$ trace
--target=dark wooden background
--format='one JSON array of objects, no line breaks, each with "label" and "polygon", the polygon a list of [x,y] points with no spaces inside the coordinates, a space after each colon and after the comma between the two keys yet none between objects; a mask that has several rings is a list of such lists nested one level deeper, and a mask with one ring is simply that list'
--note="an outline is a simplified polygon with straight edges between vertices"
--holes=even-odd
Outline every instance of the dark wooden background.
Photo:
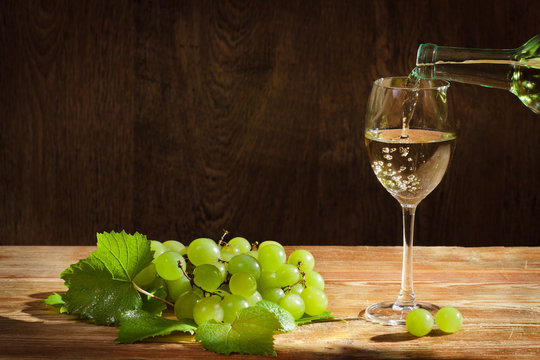
[{"label": "dark wooden background", "polygon": [[[468,47],[514,48],[540,32],[540,5],[536,0],[504,1],[450,0],[428,1],[195,1],[70,1],[0,0],[0,244],[95,244],[95,232],[114,230],[138,231],[156,240],[178,239],[186,243],[199,236],[220,237],[223,228],[253,240],[275,239],[285,244],[401,245],[401,216],[398,204],[378,183],[369,166],[363,139],[364,112],[372,81],[383,76],[407,74],[413,68],[417,46],[425,42]],[[442,184],[417,208],[417,245],[540,245],[540,116],[533,114],[508,92],[453,83],[450,91],[451,113],[459,123],[459,138],[453,162]]]}]

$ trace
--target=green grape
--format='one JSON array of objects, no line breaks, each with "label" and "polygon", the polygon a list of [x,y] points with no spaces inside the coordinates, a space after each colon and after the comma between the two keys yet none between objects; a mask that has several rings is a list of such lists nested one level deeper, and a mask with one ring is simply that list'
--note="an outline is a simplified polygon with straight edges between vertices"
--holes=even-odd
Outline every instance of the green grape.
[{"label": "green grape", "polygon": [[222,252],[220,256],[220,260],[225,262],[229,262],[231,258],[235,256],[235,254],[234,253],[226,252]]},{"label": "green grape", "polygon": [[206,238],[198,238],[190,243],[188,247],[187,252],[188,258],[192,264],[196,266],[204,264],[209,264],[214,262],[218,260],[221,254],[220,249],[216,243],[212,239]]},{"label": "green grape", "polygon": [[282,264],[276,271],[276,279],[280,287],[290,286],[296,283],[301,279],[301,275],[299,270],[296,266],[289,264]]},{"label": "green grape", "polygon": [[452,307],[444,307],[437,311],[435,318],[436,323],[440,330],[447,333],[453,333],[460,329],[463,319],[461,313],[456,308]]},{"label": "green grape", "polygon": [[156,270],[155,265],[154,263],[150,263],[147,267],[144,268],[134,277],[133,282],[139,286],[141,287],[145,287],[151,284],[157,278],[157,274]]},{"label": "green grape", "polygon": [[149,285],[146,287],[149,289],[164,289],[166,292],[167,290],[166,281],[160,277],[156,277],[154,281]]},{"label": "green grape", "polygon": [[229,273],[234,274],[240,272],[245,272],[253,276],[256,280],[260,278],[261,274],[260,266],[257,260],[250,256],[246,254],[237,255],[230,259],[228,266]]},{"label": "green grape", "polygon": [[201,295],[195,292],[191,291],[187,291],[178,297],[175,303],[174,310],[176,316],[179,320],[184,319],[193,319],[193,309],[196,303],[201,299]]},{"label": "green grape", "polygon": [[229,245],[233,245],[237,247],[239,249],[242,254],[249,252],[251,249],[251,245],[248,240],[242,237],[233,237],[228,243]]},{"label": "green grape", "polygon": [[223,276],[219,269],[215,266],[211,264],[203,264],[196,267],[193,272],[194,278],[194,283],[205,291],[212,292],[216,291],[222,283]]},{"label": "green grape", "polygon": [[281,288],[277,287],[275,288],[267,288],[261,291],[261,295],[264,300],[272,301],[273,302],[277,304],[279,304],[280,301],[285,295],[284,291]]},{"label": "green grape", "polygon": [[293,293],[300,295],[303,291],[304,290],[304,286],[300,283],[298,283],[291,287],[290,292]]},{"label": "green grape", "polygon": [[258,249],[258,261],[260,265],[262,270],[273,272],[277,270],[280,266],[284,264],[286,260],[286,255],[285,250],[281,247],[273,244],[269,244]]},{"label": "green grape", "polygon": [[253,257],[253,258],[258,259],[258,251],[256,250],[252,250],[246,253],[246,254]]},{"label": "green grape", "polygon": [[290,293],[284,296],[280,301],[279,305],[290,313],[294,318],[296,320],[300,319],[304,315],[305,305],[303,299],[299,295]]},{"label": "green grape", "polygon": [[221,248],[221,259],[224,261],[230,261],[231,258],[237,255],[240,255],[241,253],[238,247],[235,246],[230,244],[227,244]]},{"label": "green grape", "polygon": [[290,255],[288,259],[288,263],[298,267],[304,272],[309,270],[313,270],[315,262],[313,255],[309,251],[301,249],[293,251]]},{"label": "green grape", "polygon": [[420,337],[428,334],[431,330],[433,326],[434,321],[432,316],[430,312],[426,310],[421,308],[417,308],[409,313],[406,319],[406,325],[408,332],[415,336]]},{"label": "green grape", "polygon": [[315,287],[324,290],[325,284],[323,277],[317,272],[312,270],[310,270],[305,272],[305,277],[306,287]]},{"label": "green grape", "polygon": [[211,263],[211,265],[214,265],[220,272],[222,276],[222,282],[224,282],[226,280],[228,272],[227,270],[227,266],[225,263],[218,261]]},{"label": "green grape", "polygon": [[163,243],[164,247],[169,251],[173,251],[178,253],[182,255],[186,255],[187,251],[184,245],[181,243],[177,241],[173,240],[168,240]]},{"label": "green grape", "polygon": [[258,246],[258,250],[260,250],[266,246],[269,245],[275,245],[282,248],[283,250],[283,246],[278,242],[270,240],[266,240],[268,241],[264,241]]},{"label": "green grape", "polygon": [[307,287],[302,291],[300,295],[304,301],[305,307],[305,311],[308,315],[313,316],[319,315],[325,311],[328,304],[328,300],[326,295],[323,291],[318,288],[312,287]]},{"label": "green grape", "polygon": [[246,298],[250,297],[257,289],[257,283],[254,277],[244,272],[240,272],[232,275],[229,281],[229,287],[232,294],[236,294],[242,296]]},{"label": "green grape", "polygon": [[262,295],[257,291],[255,291],[252,295],[246,298],[247,302],[251,305],[250,306],[256,305],[259,301],[263,300]]},{"label": "green grape", "polygon": [[151,240],[150,247],[153,252],[153,258],[155,259],[158,257],[168,249],[160,242],[155,240]]},{"label": "green grape", "polygon": [[158,257],[154,260],[155,264],[156,270],[159,276],[165,280],[176,280],[183,276],[183,270],[186,266],[183,256],[175,252],[167,251],[163,253]]},{"label": "green grape", "polygon": [[243,309],[249,307],[249,303],[242,296],[233,294],[225,296],[221,302],[221,305],[223,309],[224,314],[223,318],[223,322],[229,324],[235,321],[239,312]]},{"label": "green grape", "polygon": [[195,322],[199,325],[203,323],[209,321],[214,320],[218,322],[222,322],[224,315],[223,309],[221,305],[221,301],[219,297],[211,296],[213,297],[206,297],[201,299],[194,305],[193,310],[193,318]]},{"label": "green grape", "polygon": [[276,272],[271,272],[262,270],[260,278],[257,280],[258,286],[257,284],[258,290],[262,290],[267,288],[278,287],[280,286],[277,280],[276,279]]},{"label": "green grape", "polygon": [[166,281],[168,297],[171,301],[175,303],[179,296],[188,291],[192,290],[191,282],[186,276],[182,275],[178,280]]}]

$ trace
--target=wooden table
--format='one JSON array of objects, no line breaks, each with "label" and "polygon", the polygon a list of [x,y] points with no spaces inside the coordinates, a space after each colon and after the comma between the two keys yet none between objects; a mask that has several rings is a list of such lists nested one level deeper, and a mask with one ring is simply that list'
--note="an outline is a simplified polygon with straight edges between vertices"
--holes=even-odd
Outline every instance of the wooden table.
[{"label": "wooden table", "polygon": [[[275,346],[279,359],[315,359],[346,358],[369,359],[393,358],[452,359],[540,359],[540,247],[528,248],[502,248],[416,247],[415,252],[415,291],[419,300],[458,307],[464,316],[464,325],[457,333],[446,335],[437,330],[422,338],[416,338],[408,334],[404,328],[378,325],[366,321],[362,317],[344,322],[319,323],[300,327],[292,333],[275,335]],[[225,357],[203,350],[200,344],[183,335],[173,335],[163,338],[161,343],[141,343],[126,345],[114,342],[118,331],[113,327],[97,326],[80,321],[74,316],[61,314],[40,302],[54,291],[61,292],[65,290],[59,273],[80,258],[86,258],[95,247],[0,246],[0,359],[37,358],[74,359],[148,359],[211,359]],[[401,247],[353,247],[325,246],[321,247],[301,247],[312,251],[317,261],[316,269],[325,277],[330,310],[338,317],[355,318],[368,305],[374,302],[393,299],[398,293],[401,267]],[[231,355],[230,359],[258,358],[244,355]]]}]

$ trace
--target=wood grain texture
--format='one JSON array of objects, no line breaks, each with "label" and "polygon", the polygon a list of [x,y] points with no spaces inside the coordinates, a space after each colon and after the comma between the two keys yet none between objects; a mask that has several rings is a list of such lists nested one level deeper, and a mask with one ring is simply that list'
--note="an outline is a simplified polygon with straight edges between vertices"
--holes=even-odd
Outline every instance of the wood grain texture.
[{"label": "wood grain texture", "polygon": [[[408,334],[404,328],[373,324],[358,316],[369,304],[384,300],[393,300],[399,290],[401,251],[400,247],[368,246],[302,246],[314,254],[316,261],[315,269],[325,277],[325,290],[329,298],[329,308],[336,316],[349,319],[345,322],[313,324],[299,327],[294,332],[275,336],[275,347],[279,359],[491,359],[538,359],[540,355],[540,305],[540,249],[521,247],[485,247],[481,248],[443,247],[419,247],[415,249],[415,291],[419,300],[457,307],[464,315],[464,325],[458,332],[448,335],[436,330],[426,337],[416,338]],[[179,334],[162,337],[158,343],[145,342],[128,345],[114,343],[118,331],[112,327],[97,326],[78,320],[75,316],[61,314],[39,302],[54,291],[66,291],[59,275],[65,268],[90,254],[96,247],[77,246],[1,246],[0,254],[0,359],[213,359],[222,357],[205,350],[190,337]],[[226,359],[245,359],[245,355],[232,355]],[[287,254],[297,247],[286,247]],[[254,356],[249,359],[267,358]]]},{"label": "wood grain texture", "polygon": [[[138,231],[160,240],[175,238],[187,242],[198,236],[220,237],[223,228],[254,240],[275,239],[283,243],[362,245],[400,245],[401,215],[397,202],[380,187],[370,168],[363,140],[363,116],[372,81],[379,77],[406,74],[413,67],[418,44],[428,42],[453,46],[504,48],[516,47],[540,31],[535,1],[508,1],[490,7],[480,0],[402,1],[190,1],[4,1],[0,5],[0,244],[94,244],[96,232],[115,230]],[[417,243],[424,245],[540,245],[540,119],[507,92],[453,83],[450,90],[450,110],[460,126],[457,147],[449,172],[438,188],[420,204],[417,214]]]}]

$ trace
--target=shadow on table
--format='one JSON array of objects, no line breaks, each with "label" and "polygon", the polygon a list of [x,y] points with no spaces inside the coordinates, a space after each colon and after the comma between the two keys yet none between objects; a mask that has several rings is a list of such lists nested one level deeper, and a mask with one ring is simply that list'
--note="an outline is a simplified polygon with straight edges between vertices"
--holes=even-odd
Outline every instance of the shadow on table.
[{"label": "shadow on table", "polygon": [[[132,344],[120,344],[114,341],[118,332],[114,327],[98,326],[78,319],[76,315],[60,314],[57,309],[41,303],[50,293],[39,293],[30,295],[37,300],[27,302],[23,312],[43,321],[29,322],[0,316],[0,348],[7,348],[0,354],[0,358],[35,357],[52,356],[56,358],[122,359],[131,358],[144,359],[155,358],[161,360],[171,358],[216,358],[221,356],[203,350],[199,343],[192,341],[174,341],[174,337],[165,337],[162,342],[144,342]],[[309,348],[310,344],[307,342],[297,348],[286,346],[275,346],[279,359],[303,360],[346,359],[433,359],[435,354],[417,349],[405,350],[385,349],[381,351],[361,348],[353,345],[328,342],[324,348],[315,350]],[[417,338],[407,333],[377,335],[370,340],[376,342],[390,342],[409,341]],[[246,355],[231,355],[223,358],[228,360],[247,359]],[[249,356],[249,359],[276,359],[271,356]]]},{"label": "shadow on table", "polygon": [[[369,340],[376,342],[395,342],[412,341],[419,338],[407,332],[401,333],[391,333],[374,336]],[[440,337],[450,335],[438,329],[434,329],[428,334],[424,337]]]}]

